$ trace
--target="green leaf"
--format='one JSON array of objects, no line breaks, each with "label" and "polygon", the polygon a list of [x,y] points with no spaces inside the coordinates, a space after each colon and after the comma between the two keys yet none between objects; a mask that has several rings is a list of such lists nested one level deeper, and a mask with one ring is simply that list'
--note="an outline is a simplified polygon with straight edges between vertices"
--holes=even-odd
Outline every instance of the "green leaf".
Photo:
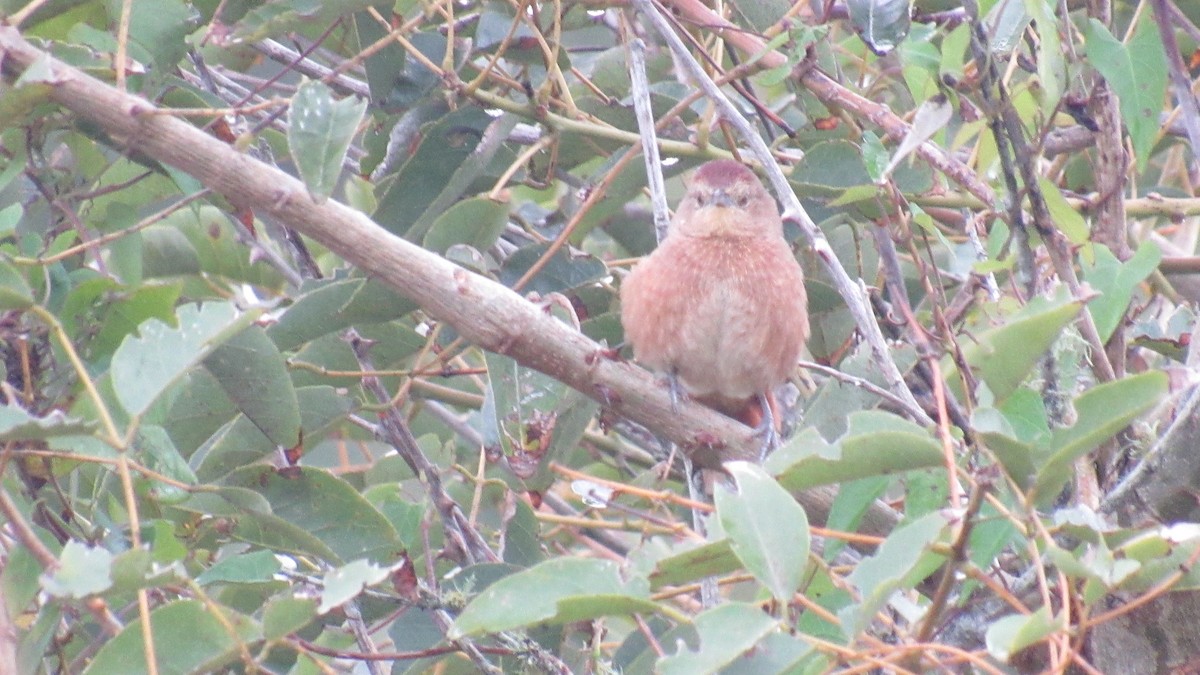
[{"label": "green leaf", "polygon": [[[720,671],[724,675],[759,675],[763,673],[790,673],[813,672],[803,667],[815,657],[819,657],[816,647],[808,642],[804,638],[773,630],[760,640],[755,647],[743,654]],[[801,629],[798,633],[812,635],[809,632]]]},{"label": "green leaf", "polygon": [[504,561],[523,568],[532,566],[546,559],[539,521],[533,509],[526,501],[518,500],[514,506],[514,512],[507,522],[504,535]]},{"label": "green leaf", "polygon": [[[409,232],[421,216],[443,192],[463,164],[474,160],[474,153],[482,142],[485,130],[494,120],[482,109],[473,105],[465,105],[421,128],[420,143],[393,179],[381,182],[377,190],[379,200],[374,219],[391,232],[419,242],[424,232]],[[396,77],[394,72],[389,74],[390,82]]]},{"label": "green leaf", "polygon": [[1009,615],[995,621],[986,630],[985,643],[989,654],[1002,662],[1006,662],[1015,654],[1057,632],[1067,630],[1064,614],[1052,616],[1049,607],[1044,606],[1029,615]]},{"label": "green leaf", "polygon": [[[241,651],[262,637],[261,627],[251,618],[231,609],[217,605],[210,607],[198,600],[179,600],[155,609],[150,615],[150,630],[156,646],[157,673],[187,673],[216,672],[239,657]],[[85,675],[137,675],[150,672],[146,665],[142,625],[139,619],[131,622],[114,638],[105,643],[85,670]],[[219,619],[212,611],[220,611]]]},{"label": "green leaf", "polygon": [[299,444],[301,420],[296,393],[282,356],[264,330],[258,326],[251,326],[226,341],[204,360],[205,367],[218,381],[227,395],[247,419],[275,444],[284,448],[291,448]]},{"label": "green leaf", "polygon": [[765,613],[756,605],[730,602],[706,611],[696,617],[695,626],[700,638],[700,648],[694,651],[682,644],[677,652],[660,660],[656,671],[665,675],[699,675],[717,672],[753,647],[779,627],[778,621]]},{"label": "green leaf", "polygon": [[658,590],[667,586],[683,584],[707,577],[728,573],[738,568],[740,559],[735,555],[730,539],[724,538],[718,541],[703,544],[659,560],[649,576],[652,590]]},{"label": "green leaf", "polygon": [[595,403],[553,378],[519,364],[508,357],[486,351],[484,356],[488,372],[488,385],[481,414],[481,430],[485,447],[502,450],[515,474],[524,481],[528,489],[545,489],[554,480],[546,468],[550,460],[561,457],[576,446],[598,407]]},{"label": "green leaf", "polygon": [[[195,474],[181,455],[164,428],[156,425],[142,425],[138,430],[136,446],[141,453],[141,461],[148,468],[166,477],[188,485],[195,485],[197,481]],[[147,477],[134,478],[137,485],[147,484],[158,502],[177,503],[186,499],[189,493],[182,488]]]},{"label": "green leaf", "polygon": [[270,504],[258,493],[248,489],[235,487],[217,487],[210,492],[195,492],[184,502],[173,506],[177,510],[204,515],[227,517],[240,515],[245,513],[270,514]]},{"label": "green leaf", "polygon": [[[1054,224],[1058,227],[1072,244],[1079,246],[1088,244],[1090,236],[1090,231],[1086,222],[1082,215],[1070,205],[1063,196],[1057,185],[1045,177],[1039,177],[1039,186]],[[1031,2],[1041,2],[1041,0],[1031,0]]]},{"label": "green leaf", "polygon": [[327,571],[323,578],[321,601],[316,612],[324,614],[354,598],[366,588],[387,579],[391,571],[386,567],[380,567],[364,559],[357,559],[348,564]]},{"label": "green leaf", "polygon": [[[447,47],[447,37],[434,31],[413,31],[408,34],[409,42],[424,59],[420,59],[398,44],[389,44],[371,54],[365,62],[366,80],[370,90],[372,103],[387,112],[404,111],[398,124],[403,128],[412,129],[405,134],[415,139],[415,128],[428,121],[446,115],[448,110],[445,100],[431,94],[440,81],[439,75],[424,63],[443,63]],[[383,39],[387,34],[386,26],[382,26],[367,13],[357,13],[353,20],[360,42],[364,46]],[[418,214],[410,216],[415,219]]]},{"label": "green leaf", "polygon": [[[875,504],[877,499],[881,497],[893,481],[887,476],[874,476],[847,482],[840,485],[825,524],[825,528],[846,532],[857,531],[862,518]],[[830,538],[826,540],[822,557],[827,562],[832,563],[846,546],[847,542]]]},{"label": "green leaf", "polygon": [[[20,203],[15,203],[0,209],[0,239],[6,238],[12,235],[24,216],[24,209]],[[0,115],[4,115],[1,110]]]},{"label": "green leaf", "polygon": [[1048,116],[1056,108],[1066,86],[1067,72],[1059,32],[1060,28],[1057,16],[1057,3],[1050,0],[1025,0],[1024,7],[1037,26],[1037,69],[1042,113]]},{"label": "green leaf", "polygon": [[330,3],[319,0],[271,0],[256,7],[245,15],[238,23],[233,36],[240,42],[254,42],[267,37],[283,35],[292,31],[299,31],[309,26],[330,26],[341,17],[363,11],[370,6],[379,4],[377,0],[344,0],[340,2]]},{"label": "green leaf", "polygon": [[238,415],[238,411],[214,377],[206,369],[196,369],[188,373],[174,389],[172,404],[165,418],[171,421],[169,431],[173,442],[183,455],[190,458],[199,447]]},{"label": "green leaf", "polygon": [[867,46],[877,55],[885,55],[894,49],[903,41],[909,30],[912,9],[910,0],[847,0],[846,4],[851,22],[855,31]]},{"label": "green leaf", "polygon": [[14,403],[0,407],[0,441],[42,440],[63,436],[73,436],[86,434],[93,430],[94,424],[68,417],[60,411],[53,411],[43,417],[34,417]]},{"label": "green leaf", "polygon": [[[1046,302],[1032,302],[999,327],[974,334],[972,340],[963,342],[963,355],[979,379],[989,387],[996,400],[1001,402],[1015,391],[1026,378],[1043,354],[1061,334],[1063,328],[1075,318],[1082,306],[1080,302],[1060,297]],[[943,363],[942,370],[947,384],[958,397],[963,397],[961,378],[953,361],[948,358]]]},{"label": "green leaf", "polygon": [[186,295],[203,297],[211,294],[211,284],[214,277],[274,290],[282,289],[286,282],[281,273],[268,263],[251,260],[251,248],[244,243],[243,236],[231,220],[230,214],[212,205],[203,205],[194,209],[181,209],[166,217],[162,222],[142,231],[143,273],[146,278],[160,277],[185,280]]},{"label": "green leaf", "polygon": [[86,352],[92,361],[105,362],[116,350],[123,339],[135,332],[138,326],[153,317],[165,323],[172,322],[182,287],[179,283],[151,283],[123,286],[109,278],[99,277],[76,285],[68,294],[62,313],[64,326],[76,340],[86,345]]},{"label": "green leaf", "polygon": [[1139,565],[1137,571],[1123,580],[1122,590],[1133,593],[1146,593],[1178,572],[1183,571],[1185,575],[1170,586],[1173,591],[1195,590],[1200,588],[1200,572],[1195,564],[1197,550],[1200,546],[1200,533],[1194,523],[1179,523],[1148,532],[1125,543],[1118,550],[1118,554]]},{"label": "green leaf", "polygon": [[260,550],[224,558],[196,577],[196,582],[203,586],[215,583],[262,583],[270,580],[281,570],[281,563],[272,551]]},{"label": "green leaf", "polygon": [[994,454],[1006,472],[1020,488],[1027,489],[1033,482],[1037,470],[1034,462],[1035,448],[1015,438],[1006,430],[999,430],[991,425],[995,409],[977,409],[972,419],[986,448]]},{"label": "green leaf", "polygon": [[1148,158],[1159,129],[1159,117],[1164,101],[1168,77],[1168,65],[1155,20],[1141,19],[1137,30],[1127,46],[1118,41],[1099,20],[1090,19],[1084,31],[1088,62],[1102,74],[1118,95],[1122,118],[1127,128],[1136,154],[1139,172],[1145,171]]},{"label": "green leaf", "polygon": [[262,494],[270,504],[273,514],[322,541],[336,556],[332,561],[338,563],[363,558],[390,564],[404,548],[395,530],[387,519],[345,481],[321,469],[293,467],[286,471],[277,471],[268,467],[246,467],[228,476],[224,481],[225,485],[249,488]]},{"label": "green leaf", "polygon": [[877,411],[861,411],[850,414],[847,433],[832,443],[826,442],[815,429],[806,428],[768,458],[765,468],[778,478],[780,484],[789,491],[797,491],[820,485],[843,482],[869,476],[884,475],[915,469],[941,465],[943,461],[942,448],[929,433],[920,427],[894,415]]},{"label": "green leaf", "polygon": [[337,99],[331,89],[320,81],[303,80],[292,99],[289,116],[288,139],[291,156],[314,201],[321,204],[331,195],[341,174],[346,153],[366,110],[367,102],[351,97]]},{"label": "green leaf", "polygon": [[183,58],[189,46],[185,39],[197,26],[197,16],[191,6],[179,0],[161,0],[149,5],[135,5],[130,15],[129,36],[130,46],[135,58],[149,60],[156,69],[163,69],[163,76]]},{"label": "green leaf", "polygon": [[12,86],[4,85],[0,99],[0,130],[17,126],[34,116],[39,106],[49,101],[56,85],[60,83],[62,78],[54,72],[50,65],[50,54],[43,53],[24,71]]},{"label": "green leaf", "polygon": [[[731,6],[736,15],[739,23],[756,32],[762,33],[782,18],[790,8],[790,3],[786,0],[760,0],[752,3],[741,3]],[[778,48],[782,43],[770,48],[773,49]]]},{"label": "green leaf", "polygon": [[[304,529],[269,513],[245,512],[237,515],[233,522],[233,527],[229,534],[235,539],[275,551],[315,557],[329,561],[340,562],[337,554],[318,538]],[[195,509],[206,502],[211,505],[213,500],[199,500],[194,498],[185,505]]]},{"label": "green leaf", "polygon": [[[185,559],[190,551],[176,535],[174,524],[165,520],[154,520],[152,528],[148,528],[146,536],[150,546],[150,556],[154,563],[166,565]],[[126,553],[143,553],[145,552],[136,548]],[[118,573],[114,572],[114,577],[118,577]]]},{"label": "green leaf", "polygon": [[113,554],[101,547],[92,547],[74,540],[67,542],[62,551],[57,568],[42,577],[42,585],[46,592],[55,597],[66,597],[78,599],[107,590],[112,584],[111,571],[113,560]]},{"label": "green leaf", "polygon": [[[609,274],[607,266],[599,259],[588,254],[573,254],[560,249],[540,271],[521,289],[522,293],[537,293],[544,296],[554,292],[563,292],[576,289],[604,278]],[[517,250],[503,263],[500,273],[500,280],[504,285],[512,287],[547,251],[549,244],[533,244]]]},{"label": "green leaf", "polygon": [[809,553],[810,537],[806,513],[793,497],[760,467],[743,462],[731,462],[724,464],[736,483],[736,493],[724,488],[717,488],[714,497],[718,518],[731,543],[733,551],[751,574],[770,591],[778,602],[787,604],[801,584]]},{"label": "green leaf", "polygon": [[243,329],[257,318],[259,311],[240,312],[230,303],[209,303],[202,306],[190,305],[180,308],[177,314],[178,328],[173,328],[156,319],[149,320],[139,327],[140,337],[128,336],[114,354],[111,370],[112,383],[118,399],[131,415],[141,415],[169,386],[202,361],[220,344]]},{"label": "green leaf", "polygon": [[272,598],[266,605],[263,611],[263,627],[264,637],[268,640],[278,640],[299,630],[309,624],[316,615],[316,600],[310,598],[290,597]]},{"label": "green leaf", "polygon": [[621,568],[614,561],[566,557],[550,560],[496,582],[473,599],[464,609],[446,635],[452,640],[469,635],[507,630],[544,622],[565,623],[611,615],[656,612],[658,606],[649,599],[649,586],[644,578],[634,577],[625,582]]},{"label": "green leaf", "polygon": [[0,311],[7,310],[24,310],[34,305],[32,290],[24,276],[15,267],[0,259]]},{"label": "green leaf", "polygon": [[485,250],[494,244],[504,230],[508,219],[509,209],[507,204],[485,197],[479,197],[461,201],[439,215],[433,222],[423,241],[424,247],[442,255],[453,245],[464,244],[479,250]]},{"label": "green leaf", "polygon": [[[192,465],[197,466],[196,472],[201,480],[212,480],[225,475],[244,465],[259,461],[277,450],[277,446],[273,443],[244,415],[239,414],[232,422],[225,425],[212,436],[191,458]],[[345,416],[356,404],[348,397],[340,395],[334,388],[327,386],[312,386],[297,389],[296,394],[302,421],[301,427],[305,438],[319,438],[322,431]]]},{"label": "green leaf", "polygon": [[[468,158],[448,178],[437,195],[411,227],[405,237],[413,241],[428,237],[429,230],[442,215],[453,209],[459,199],[468,192],[474,183],[484,175],[492,162],[499,153],[504,160],[511,151],[505,143],[493,142],[480,142]],[[490,123],[485,132],[487,138],[507,138],[521,118],[517,115],[506,113]],[[505,216],[507,216],[507,206],[505,206]],[[493,238],[488,246],[496,240]],[[475,246],[480,249],[485,247]]]},{"label": "green leaf", "polygon": [[1004,418],[1011,426],[1013,435],[1018,439],[1026,443],[1043,443],[1048,442],[1051,432],[1044,402],[1039,391],[1027,386],[1021,386],[998,407]]},{"label": "green leaf", "polygon": [[1008,55],[1020,45],[1021,38],[1029,24],[1031,19],[1023,2],[995,2],[981,24],[988,27],[988,31],[991,39],[989,45],[993,54]]},{"label": "green leaf", "polygon": [[847,579],[859,590],[862,600],[854,615],[857,625],[847,627],[847,634],[854,634],[862,629],[895,591],[910,588],[924,579],[941,565],[943,557],[930,551],[930,545],[942,539],[949,533],[950,517],[938,510],[902,526],[891,533],[872,556],[861,561]]},{"label": "green leaf", "polygon": [[940,50],[941,54],[939,74],[943,76],[948,75],[957,80],[962,79],[966,53],[970,40],[970,24],[964,22],[953,29],[943,34],[942,42]]},{"label": "green leaf", "polygon": [[1093,316],[1101,342],[1106,342],[1121,324],[1137,287],[1156,269],[1162,257],[1159,247],[1148,239],[1140,245],[1134,255],[1123,264],[1104,246],[1094,246],[1095,257],[1094,264],[1082,266],[1084,279],[1094,288],[1101,292],[1100,296],[1089,301],[1088,306]]},{"label": "green leaf", "polygon": [[938,93],[931,98],[922,102],[914,114],[912,122],[907,133],[898,146],[892,158],[883,171],[883,176],[888,176],[912,153],[936,134],[945,130],[954,113],[954,107],[944,94]]},{"label": "green leaf", "polygon": [[1168,377],[1163,371],[1151,371],[1096,386],[1079,396],[1074,403],[1077,419],[1075,424],[1068,428],[1055,430],[1052,434],[1044,461],[1038,473],[1032,496],[1042,505],[1048,504],[1056,495],[1068,478],[1074,462],[1110,438],[1144,412],[1153,408],[1167,391]]},{"label": "green leaf", "polygon": [[[29,606],[43,589],[39,579],[43,571],[40,563],[26,546],[15,543],[8,548],[4,569],[0,571],[0,593],[2,593],[10,613]],[[45,545],[50,543],[51,536],[48,531],[38,529],[35,533]],[[21,510],[26,511],[23,504]]]},{"label": "green leaf", "polygon": [[805,161],[797,166],[790,177],[790,181],[800,186],[799,193],[816,193],[832,196],[850,187],[873,184],[859,149],[853,144],[847,141],[838,140],[818,143],[807,150],[805,157]]},{"label": "green leaf", "polygon": [[306,282],[299,296],[274,324],[267,329],[267,333],[280,351],[289,351],[323,336],[360,323],[378,323],[398,318],[416,309],[416,305],[380,282],[358,278]]}]

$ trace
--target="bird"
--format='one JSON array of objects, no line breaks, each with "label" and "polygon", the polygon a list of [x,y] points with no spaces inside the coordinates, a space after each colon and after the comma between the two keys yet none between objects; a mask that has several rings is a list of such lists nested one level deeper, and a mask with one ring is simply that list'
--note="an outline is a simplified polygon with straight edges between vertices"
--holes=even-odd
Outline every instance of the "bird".
[{"label": "bird", "polygon": [[774,392],[794,371],[810,332],[803,272],[784,235],[780,210],[753,170],[735,160],[708,161],[695,172],[659,246],[633,267],[620,284],[620,314],[626,343],[631,345],[635,361],[668,377],[674,399],[678,387],[692,399],[768,434],[775,423],[770,405]]}]

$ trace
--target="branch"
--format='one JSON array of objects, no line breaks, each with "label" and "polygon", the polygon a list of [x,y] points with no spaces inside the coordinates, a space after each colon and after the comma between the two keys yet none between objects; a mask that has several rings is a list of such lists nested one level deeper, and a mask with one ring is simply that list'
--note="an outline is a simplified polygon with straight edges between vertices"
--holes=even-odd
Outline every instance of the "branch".
[{"label": "branch", "polygon": [[38,59],[47,68],[51,99],[105,130],[115,141],[186,172],[239,206],[248,206],[305,234],[418,304],[433,317],[451,324],[461,336],[486,350],[505,355],[565,383],[620,414],[680,444],[700,465],[713,466],[724,460],[757,458],[759,443],[750,429],[697,403],[682,402],[675,413],[667,392],[649,373],[633,364],[604,357],[598,344],[554,318],[499,283],[470,272],[426,250],[390,234],[364,214],[333,200],[315,204],[300,180],[237,151],[186,122],[158,112],[146,99],[126,94],[51,57],[30,44],[12,26],[0,26],[0,53],[4,75],[14,80]]}]

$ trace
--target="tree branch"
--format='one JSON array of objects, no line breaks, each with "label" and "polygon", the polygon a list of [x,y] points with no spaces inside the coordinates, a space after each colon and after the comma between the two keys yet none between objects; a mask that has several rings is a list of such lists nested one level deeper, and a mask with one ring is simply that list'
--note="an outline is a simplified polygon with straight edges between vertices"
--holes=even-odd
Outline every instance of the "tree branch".
[{"label": "tree branch", "polygon": [[750,429],[695,402],[682,402],[675,413],[666,390],[646,371],[630,363],[604,357],[599,344],[552,317],[501,284],[468,271],[428,251],[392,235],[363,214],[331,199],[317,205],[298,179],[239,152],[186,122],[158,112],[149,101],[119,91],[43,53],[24,39],[14,27],[0,27],[0,51],[4,76],[15,79],[37,60],[43,61],[52,99],[81,117],[100,126],[117,142],[192,175],[237,206],[249,206],[305,234],[417,303],[432,316],[450,324],[465,338],[484,349],[512,357],[521,364],[558,379],[617,412],[675,441],[701,465],[714,466],[723,460],[757,458],[759,443]]}]

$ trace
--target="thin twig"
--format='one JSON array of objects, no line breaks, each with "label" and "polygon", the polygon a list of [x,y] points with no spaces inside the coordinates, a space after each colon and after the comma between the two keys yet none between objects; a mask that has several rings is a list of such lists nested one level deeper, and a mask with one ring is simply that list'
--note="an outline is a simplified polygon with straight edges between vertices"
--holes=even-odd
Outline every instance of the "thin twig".
[{"label": "thin twig", "polygon": [[645,68],[645,43],[638,37],[627,43],[632,83],[631,88],[646,167],[646,171],[650,193],[657,241],[661,243],[666,236],[669,223],[669,209],[666,198],[661,162],[657,140],[648,84]]},{"label": "thin twig", "polygon": [[1182,113],[1184,125],[1191,148],[1192,175],[1200,175],[1200,159],[1197,155],[1200,150],[1200,107],[1192,90],[1192,80],[1183,61],[1175,33],[1176,25],[1175,16],[1166,0],[1151,0],[1154,20],[1157,25],[1167,58],[1170,78],[1174,92]]},{"label": "thin twig", "polygon": [[283,64],[294,70],[310,77],[320,79],[335,89],[359,96],[365,99],[370,99],[370,90],[365,82],[340,73],[272,39],[265,39],[251,45],[257,50],[274,60]]},{"label": "thin twig", "polygon": [[[459,547],[469,563],[490,562],[499,562],[499,558],[479,533],[468,521],[455,501],[445,492],[438,467],[431,462],[421,449],[406,422],[394,406],[388,406],[381,413],[381,423],[378,428],[383,440],[391,444],[426,487],[431,500],[441,517],[447,537]],[[371,343],[359,337],[352,329],[349,333],[350,345],[363,371],[375,371],[369,352]],[[367,376],[363,378],[363,386],[381,404],[387,403],[390,398],[379,379],[373,376]]]},{"label": "thin twig", "polygon": [[863,378],[852,375],[839,370],[810,361],[801,360],[799,364],[801,368],[818,372],[866,391],[879,397],[902,410],[911,417],[914,413],[906,407],[906,403],[903,399]]},{"label": "thin twig", "polygon": [[[21,513],[4,488],[0,485],[0,512],[7,521],[16,537],[30,552],[46,573],[52,573],[59,568],[58,558],[45,546]],[[107,635],[115,636],[121,632],[122,626],[108,609],[106,603],[101,602],[97,603],[85,602],[84,604],[97,620]]]}]

